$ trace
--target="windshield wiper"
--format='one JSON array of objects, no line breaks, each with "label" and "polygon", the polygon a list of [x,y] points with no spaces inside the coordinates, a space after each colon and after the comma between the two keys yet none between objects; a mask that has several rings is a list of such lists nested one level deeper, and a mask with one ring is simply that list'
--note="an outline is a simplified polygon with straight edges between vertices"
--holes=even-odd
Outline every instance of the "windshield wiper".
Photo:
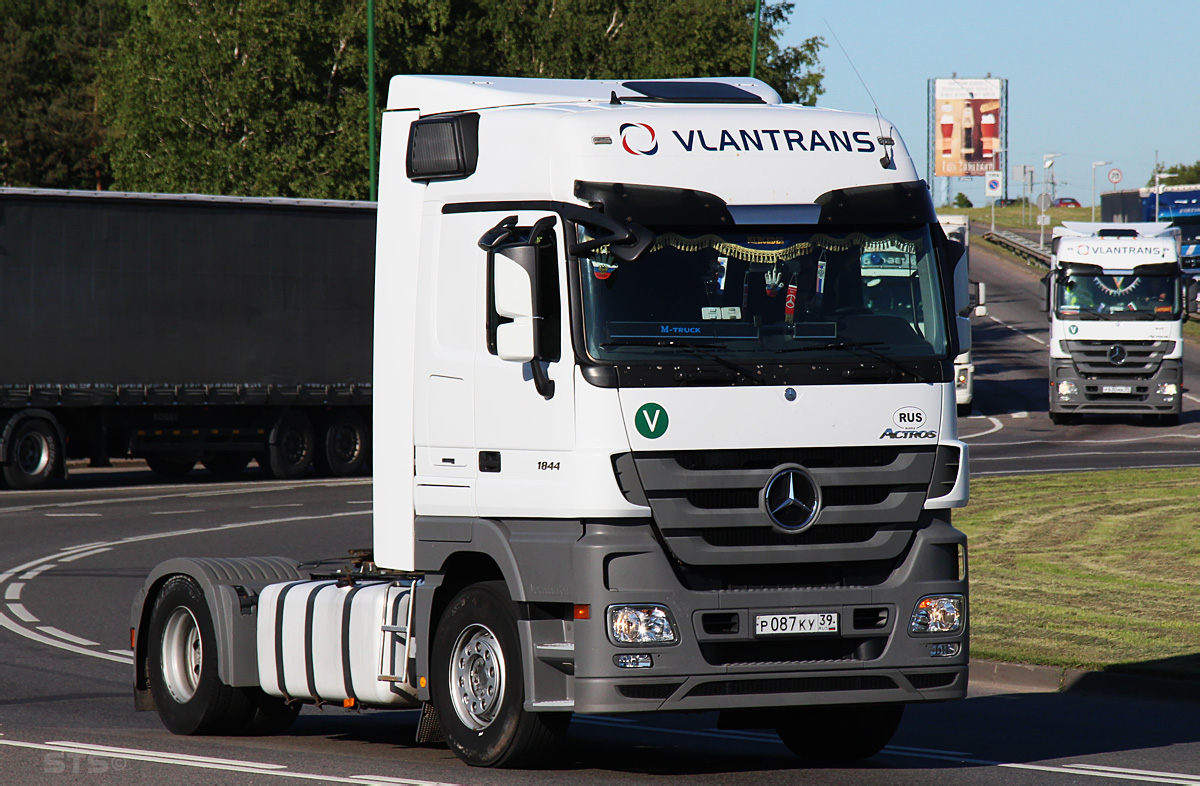
[{"label": "windshield wiper", "polygon": [[777,350],[776,354],[784,354],[814,351],[847,349],[852,350],[861,350],[882,361],[894,369],[908,374],[923,383],[929,381],[925,376],[890,356],[873,349],[873,347],[883,345],[885,342],[834,342],[803,347],[789,348]]},{"label": "windshield wiper", "polygon": [[644,346],[683,349],[695,355],[715,362],[756,384],[763,384],[763,380],[744,368],[709,350],[724,348],[716,345],[702,345],[672,340],[658,340],[654,341],[636,342],[632,341],[603,343],[599,347],[606,349],[621,347],[640,347]]}]

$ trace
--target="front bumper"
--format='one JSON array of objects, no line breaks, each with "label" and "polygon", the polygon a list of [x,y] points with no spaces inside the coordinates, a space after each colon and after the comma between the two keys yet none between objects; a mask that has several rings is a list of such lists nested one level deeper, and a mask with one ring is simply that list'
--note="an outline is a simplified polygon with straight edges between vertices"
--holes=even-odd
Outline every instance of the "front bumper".
[{"label": "front bumper", "polygon": [[[910,615],[919,598],[932,594],[962,594],[969,615],[965,567],[965,536],[950,526],[948,512],[927,512],[905,551],[886,574],[856,586],[846,585],[701,587],[671,566],[648,521],[638,524],[590,523],[572,551],[576,596],[592,608],[591,619],[574,622],[573,710],[588,713],[765,708],[801,705],[938,701],[965,697],[967,686],[969,616],[958,633],[919,636],[908,633]],[[620,603],[667,605],[674,619],[679,642],[664,646],[618,645],[609,634],[605,609]],[[751,630],[759,614],[831,612],[839,613],[839,633],[756,637]],[[650,654],[651,667],[628,669],[616,666],[616,655]],[[950,657],[932,655],[934,644],[958,644],[958,652]]]},{"label": "front bumper", "polygon": [[[1093,375],[1082,378],[1071,359],[1051,358],[1049,372],[1049,411],[1053,413],[1092,414],[1155,414],[1176,415],[1181,412],[1182,396],[1182,369],[1179,359],[1163,360],[1154,374],[1142,377]],[[1060,392],[1060,382],[1074,385],[1075,393]],[[1162,385],[1175,385],[1175,393],[1170,395],[1159,392]]]}]

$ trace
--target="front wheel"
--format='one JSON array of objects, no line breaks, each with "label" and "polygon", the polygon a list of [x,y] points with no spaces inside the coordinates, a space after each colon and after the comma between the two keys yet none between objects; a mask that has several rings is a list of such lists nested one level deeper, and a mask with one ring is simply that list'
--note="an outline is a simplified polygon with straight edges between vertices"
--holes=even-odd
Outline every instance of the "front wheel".
[{"label": "front wheel", "polygon": [[472,766],[516,767],[548,755],[566,734],[570,713],[529,713],[523,709],[525,690],[515,612],[504,582],[496,581],[470,585],[454,598],[440,620],[433,639],[431,694],[448,747],[462,760]]},{"label": "front wheel", "polygon": [[777,726],[777,732],[785,745],[807,763],[817,764],[848,763],[859,761],[879,753],[893,736],[903,715],[904,704],[885,704],[881,705],[842,705],[796,708],[788,713],[788,718]]}]

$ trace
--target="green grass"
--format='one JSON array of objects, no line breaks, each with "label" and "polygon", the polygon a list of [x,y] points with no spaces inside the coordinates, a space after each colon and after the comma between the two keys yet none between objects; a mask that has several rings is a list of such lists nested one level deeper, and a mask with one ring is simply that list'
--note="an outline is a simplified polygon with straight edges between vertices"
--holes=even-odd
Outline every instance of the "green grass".
[{"label": "green grass", "polygon": [[1200,527],[1196,527],[1200,468],[1063,474],[972,480],[972,504],[956,516],[955,524],[969,535],[973,658],[1090,669],[1130,671],[1181,677],[1200,677]]},{"label": "green grass", "polygon": [[[1020,205],[995,209],[995,220],[997,228],[1012,229],[1037,230],[1038,226],[1036,220],[1038,213],[1036,206],[1026,207],[1024,224],[1022,220],[1022,209]],[[968,215],[971,219],[973,236],[991,228],[992,212],[990,207],[964,208],[940,207],[936,209],[939,215]],[[1052,208],[1047,211],[1052,223],[1046,226],[1047,241],[1053,226],[1061,225],[1063,221],[1090,222],[1092,211],[1088,206],[1080,208]],[[1097,210],[1097,222],[1101,211]]]}]

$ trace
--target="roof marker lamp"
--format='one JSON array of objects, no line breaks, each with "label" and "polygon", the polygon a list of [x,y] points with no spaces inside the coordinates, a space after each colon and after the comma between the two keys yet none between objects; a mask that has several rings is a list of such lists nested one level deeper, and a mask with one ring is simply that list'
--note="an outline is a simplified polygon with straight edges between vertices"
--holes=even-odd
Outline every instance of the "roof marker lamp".
[{"label": "roof marker lamp", "polygon": [[949,634],[962,632],[965,622],[964,599],[962,595],[953,594],[949,595],[932,595],[921,598],[916,605],[910,620],[910,634]]},{"label": "roof marker lamp", "polygon": [[622,645],[669,645],[677,642],[676,627],[669,611],[666,606],[654,604],[631,604],[629,605],[615,605],[608,608],[607,615],[611,636],[616,643]]}]

